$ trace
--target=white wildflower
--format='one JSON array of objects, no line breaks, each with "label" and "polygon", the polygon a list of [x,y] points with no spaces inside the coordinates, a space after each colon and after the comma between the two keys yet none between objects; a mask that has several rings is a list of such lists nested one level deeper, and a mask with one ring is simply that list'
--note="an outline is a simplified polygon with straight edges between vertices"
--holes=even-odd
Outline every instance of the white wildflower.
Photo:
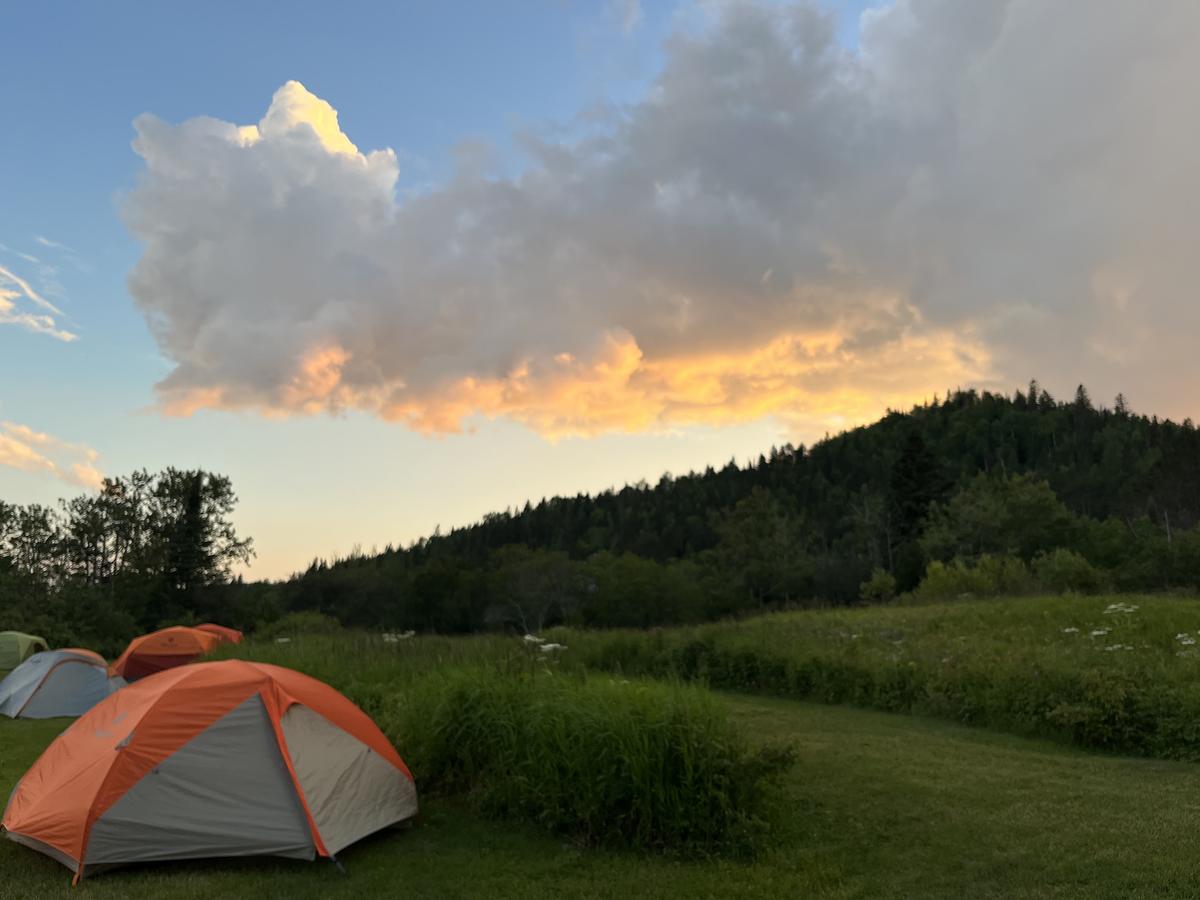
[{"label": "white wildflower", "polygon": [[1077,633],[1081,630],[1077,627],[1068,627],[1063,629],[1063,634]]},{"label": "white wildflower", "polygon": [[292,639],[289,637],[279,637],[275,639],[276,643],[280,644],[289,643]]},{"label": "white wildflower", "polygon": [[561,651],[567,649],[566,645],[555,643],[544,643],[540,648],[542,652],[547,653]]},{"label": "white wildflower", "polygon": [[1116,602],[1108,605],[1102,613],[1107,615],[1119,613],[1124,614],[1131,614],[1139,609],[1137,605],[1120,602]]},{"label": "white wildflower", "polygon": [[544,644],[545,639],[531,634],[525,634],[523,640],[529,644]]},{"label": "white wildflower", "polygon": [[1091,631],[1090,636],[1094,637],[1107,635],[1111,629],[1104,628],[1106,629],[1098,629]]}]

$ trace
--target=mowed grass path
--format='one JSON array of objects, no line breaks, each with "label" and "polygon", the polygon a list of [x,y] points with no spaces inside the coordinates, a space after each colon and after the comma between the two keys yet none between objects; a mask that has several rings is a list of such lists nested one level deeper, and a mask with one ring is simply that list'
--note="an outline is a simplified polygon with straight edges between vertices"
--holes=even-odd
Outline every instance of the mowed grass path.
[{"label": "mowed grass path", "polygon": [[[341,855],[349,874],[343,878],[330,864],[262,860],[167,864],[123,869],[97,876],[72,891],[67,869],[23,847],[0,839],[0,898],[198,898],[357,898],[393,896],[423,898],[837,898],[1079,898],[1200,897],[1200,765],[1090,754],[1052,743],[991,733],[933,720],[778,700],[730,696],[731,711],[752,739],[796,741],[801,761],[782,787],[787,814],[775,847],[753,863],[684,863],[630,854],[583,851],[524,827],[483,820],[446,801],[428,801],[420,826],[364,841]],[[66,723],[14,721],[0,720],[0,795],[6,797],[16,779]]]}]

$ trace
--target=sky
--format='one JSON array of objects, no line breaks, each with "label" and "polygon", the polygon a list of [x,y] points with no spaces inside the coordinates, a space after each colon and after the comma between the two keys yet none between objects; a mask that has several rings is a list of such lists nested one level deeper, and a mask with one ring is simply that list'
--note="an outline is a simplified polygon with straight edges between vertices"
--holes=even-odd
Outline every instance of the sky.
[{"label": "sky", "polygon": [[1196,416],[1198,306],[1192,296],[1200,181],[1189,89],[1200,69],[1200,4],[1093,0],[1087,10],[1048,0],[946,0],[677,2],[345,3],[153,5],[116,2],[6,5],[6,67],[0,78],[0,498],[47,504],[138,468],[199,467],[230,475],[240,499],[235,522],[258,550],[248,577],[282,577],[319,557],[407,542],[509,506],[752,458],[776,444],[807,442],[962,385],[1009,391],[1035,377],[1059,395],[1084,382],[1099,401],[1123,391],[1136,409],[1179,419]]}]

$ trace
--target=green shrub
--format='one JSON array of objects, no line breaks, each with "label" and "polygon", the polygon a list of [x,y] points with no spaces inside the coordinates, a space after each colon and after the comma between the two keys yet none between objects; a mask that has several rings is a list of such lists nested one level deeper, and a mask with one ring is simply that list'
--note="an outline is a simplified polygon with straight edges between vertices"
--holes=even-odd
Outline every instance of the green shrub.
[{"label": "green shrub", "polygon": [[1034,559],[1033,569],[1039,583],[1046,589],[1059,593],[1071,593],[1094,594],[1104,588],[1104,574],[1094,567],[1081,555],[1065,548],[1059,548],[1053,551],[1040,554]]},{"label": "green shrub", "polygon": [[889,601],[895,598],[897,590],[897,580],[890,572],[876,568],[870,578],[862,583],[859,590],[859,599],[868,603],[881,603]]},{"label": "green shrub", "polygon": [[399,694],[380,722],[402,752],[423,788],[466,795],[487,814],[531,822],[589,845],[698,855],[717,853],[739,855],[753,852],[768,832],[772,779],[793,763],[791,750],[750,751],[728,720],[719,702],[699,690],[676,684],[631,683],[604,677],[551,673],[519,674],[480,669],[452,671],[420,679]]},{"label": "green shrub", "polygon": [[922,600],[951,599],[966,596],[981,596],[1013,595],[1028,592],[1033,586],[1028,568],[1022,560],[1011,556],[992,556],[985,554],[972,564],[957,558],[948,564],[936,560],[929,564],[924,578],[914,593],[915,597]]}]

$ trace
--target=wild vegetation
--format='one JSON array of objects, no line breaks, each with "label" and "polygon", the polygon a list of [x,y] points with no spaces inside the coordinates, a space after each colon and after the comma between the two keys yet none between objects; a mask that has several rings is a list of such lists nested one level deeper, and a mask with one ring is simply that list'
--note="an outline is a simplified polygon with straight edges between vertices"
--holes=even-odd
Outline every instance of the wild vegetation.
[{"label": "wild vegetation", "polygon": [[[283,583],[245,583],[233,573],[253,552],[231,524],[236,498],[228,478],[199,471],[133,474],[55,508],[0,506],[0,624],[115,655],[133,634],[161,625],[214,619],[253,632],[252,641],[220,652],[287,664],[330,682],[371,713],[419,774],[429,829],[412,831],[408,844],[475,875],[496,897],[542,893],[567,863],[591,874],[555,884],[557,895],[615,896],[652,885],[660,896],[776,896],[782,890],[822,896],[992,896],[1044,895],[1048,882],[1066,897],[1163,893],[1197,874],[1177,861],[1146,869],[1162,848],[1140,847],[1134,869],[1110,869],[1108,883],[1054,853],[1019,849],[1046,843],[1043,824],[979,791],[990,765],[1019,778],[1033,765],[1051,781],[1029,788],[1078,814],[1133,827],[1107,803],[1077,797],[1062,772],[1106,765],[1062,745],[1187,761],[1200,760],[1200,607],[1182,595],[1200,588],[1200,449],[1195,427],[1093,406],[1085,391],[1060,404],[1034,386],[1011,398],[964,391],[805,448],[784,447],[743,468],[734,465],[590,497],[557,498],[381,554],[319,563]],[[262,894],[280,877],[286,896],[337,896],[341,884],[301,885],[283,863],[189,868],[198,896]],[[41,723],[0,723],[0,771],[10,783],[51,736]],[[945,859],[978,859],[962,835],[1027,856],[1030,878]],[[795,705],[806,699],[936,718],[904,726],[914,749],[896,750],[895,727],[867,714]],[[1144,794],[1163,797],[1162,770],[1133,767],[1117,800],[1145,813]],[[0,843],[0,861],[38,885],[63,876],[54,864]],[[435,895],[456,896],[443,871],[406,859],[405,873]],[[371,885],[393,868],[382,837],[359,848]],[[147,892],[166,885],[151,867],[97,882]],[[958,809],[952,832],[931,831],[906,813],[915,790],[930,822]],[[1058,849],[1085,852],[1102,838],[1072,825]],[[945,730],[965,723],[1016,737],[967,737]],[[710,687],[778,698],[720,700]],[[463,843],[507,854],[499,861],[463,851]],[[893,835],[923,848],[892,854]],[[825,744],[809,730],[837,721]],[[888,766],[921,773],[916,786]],[[1061,749],[1019,741],[1052,738]],[[946,740],[962,758],[946,763]]]},{"label": "wild vegetation", "polygon": [[[403,892],[427,897],[576,898],[679,897],[954,898],[1191,896],[1200,867],[1191,849],[1197,822],[1189,796],[1200,788],[1200,774],[1192,764],[1122,758],[933,719],[743,695],[713,695],[705,703],[724,714],[751,752],[791,745],[798,761],[771,780],[772,797],[785,814],[773,819],[770,837],[752,857],[685,856],[585,847],[586,835],[548,828],[549,823],[487,807],[472,792],[440,787],[422,791],[422,820],[411,828],[370,838],[340,853],[347,876],[328,864],[265,859],[176,862],[125,868],[103,873],[72,890],[68,870],[47,857],[0,839],[0,898],[75,896],[81,890],[94,897],[269,898],[363,897]],[[315,634],[283,625],[290,634],[228,650],[306,669],[370,705],[392,733],[418,711],[387,707],[426,676],[454,685],[430,703],[453,702],[460,687],[487,689],[484,681],[453,673],[483,668],[536,682],[535,667],[573,690],[579,658],[595,649],[572,643],[554,664],[541,662],[556,651],[532,651],[514,637],[412,638],[355,632]],[[975,600],[924,608],[800,613],[796,618],[855,617],[864,629],[876,615],[879,629],[907,628],[908,640],[929,631],[929,649],[962,636],[980,656],[1047,634],[1020,600],[1011,632],[997,625],[1010,601]],[[1135,600],[1136,612],[1106,615],[1101,601],[1042,598],[1053,625],[1123,616],[1121,628],[1148,636],[1187,612],[1189,604],[1162,600],[1152,609]],[[60,721],[2,720],[0,724],[0,793],[4,794],[64,724]],[[1074,646],[1059,632],[1075,665],[1135,660],[1136,651],[1104,651],[1085,636]],[[433,758],[416,745],[399,744],[421,778]],[[611,690],[642,689],[600,672],[587,680]],[[522,725],[553,734],[559,711],[551,710],[544,730],[530,719]],[[779,626],[769,619],[756,637]]]},{"label": "wild vegetation", "polygon": [[1192,598],[1124,595],[979,599],[874,608],[778,613],[742,621],[654,631],[557,632],[555,639],[569,643],[579,664],[629,677],[644,676],[688,679],[718,688],[940,717],[961,723],[1050,738],[1089,748],[1177,759],[1200,760],[1200,609]]},{"label": "wild vegetation", "polygon": [[305,633],[307,622],[294,620],[299,627],[281,643],[260,641],[224,648],[216,655],[254,658],[295,668],[333,683],[372,714],[421,779],[422,790],[459,797],[488,816],[531,823],[585,845],[680,855],[752,856],[766,837],[773,812],[772,784],[793,762],[787,746],[751,749],[729,722],[724,709],[709,693],[683,684],[618,679],[559,664],[563,646],[545,641],[490,637],[471,639],[381,637],[359,633]]},{"label": "wild vegetation", "polygon": [[913,592],[926,599],[1040,592],[1195,591],[1200,584],[1200,435],[1189,420],[1179,424],[1134,414],[1120,396],[1110,408],[1097,408],[1082,387],[1071,402],[1058,402],[1035,384],[1011,397],[965,390],[806,447],[784,446],[742,468],[735,464],[590,496],[560,497],[489,515],[479,523],[374,555],[317,562],[284,583],[243,583],[229,574],[253,552],[230,524],[236,498],[228,479],[202,472],[138,473],[106,482],[103,491],[50,508],[0,505],[0,623],[44,634],[57,644],[85,644],[113,654],[135,633],[164,624],[216,619],[247,630],[266,626],[291,613],[312,613],[355,627],[459,633],[490,630],[535,631],[557,623],[580,627],[646,627],[696,623],[783,608],[884,603]]}]

